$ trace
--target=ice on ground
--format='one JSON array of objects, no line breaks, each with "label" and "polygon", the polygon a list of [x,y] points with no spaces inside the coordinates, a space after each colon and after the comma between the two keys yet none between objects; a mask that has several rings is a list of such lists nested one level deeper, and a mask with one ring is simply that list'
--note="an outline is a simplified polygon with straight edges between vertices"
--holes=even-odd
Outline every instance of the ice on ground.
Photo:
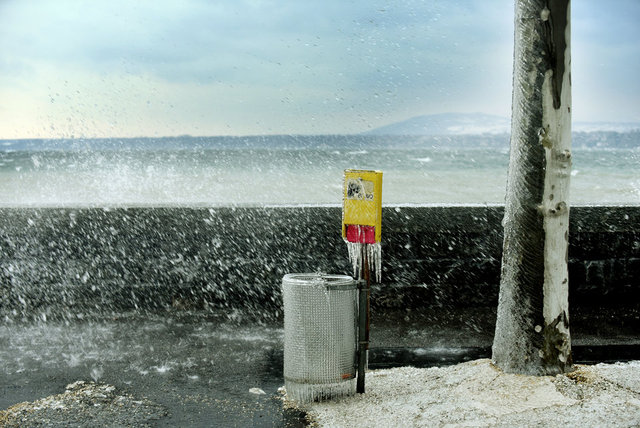
[{"label": "ice on ground", "polygon": [[488,360],[484,359],[447,367],[422,369],[409,367],[372,371],[367,374],[366,393],[333,401],[311,403],[305,406],[310,418],[320,426],[343,427],[392,427],[403,426],[426,427],[451,426],[496,426],[500,427],[557,426],[603,427],[616,426],[640,426],[640,362],[588,366],[577,365],[575,371],[565,375],[536,377],[504,373]]},{"label": "ice on ground", "polygon": [[77,381],[66,386],[64,393],[49,396],[32,402],[18,403],[5,410],[0,410],[0,426],[5,427],[64,426],[86,427],[91,426],[154,426],[158,420],[168,415],[165,408],[146,399],[138,399],[124,392],[117,390],[115,386],[82,381]]},{"label": "ice on ground", "polygon": [[159,366],[154,366],[151,368],[155,369],[156,372],[162,374],[166,373],[172,369],[172,367],[168,364],[163,364]]}]

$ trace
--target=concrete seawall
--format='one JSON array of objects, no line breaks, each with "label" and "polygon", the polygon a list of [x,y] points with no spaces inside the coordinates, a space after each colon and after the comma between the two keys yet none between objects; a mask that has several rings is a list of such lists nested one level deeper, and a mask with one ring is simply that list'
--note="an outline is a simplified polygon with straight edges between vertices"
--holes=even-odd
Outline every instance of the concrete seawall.
[{"label": "concrete seawall", "polygon": [[[280,281],[283,275],[292,272],[317,271],[351,274],[346,247],[340,236],[341,207],[171,208],[146,208],[0,208],[0,315],[11,317],[65,317],[75,314],[135,309],[192,308],[226,308],[230,311],[248,310],[270,317],[281,315]],[[497,306],[502,240],[503,206],[414,206],[383,208],[383,283],[374,287],[372,304],[379,308],[490,307]],[[570,236],[570,305],[596,307],[637,306],[640,301],[640,206],[572,206]]]}]

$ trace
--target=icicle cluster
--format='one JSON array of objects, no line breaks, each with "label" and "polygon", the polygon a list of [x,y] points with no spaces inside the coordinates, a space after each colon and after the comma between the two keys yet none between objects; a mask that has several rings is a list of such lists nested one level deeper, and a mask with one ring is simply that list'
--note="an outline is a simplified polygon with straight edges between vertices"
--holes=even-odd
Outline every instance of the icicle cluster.
[{"label": "icicle cluster", "polygon": [[299,383],[291,381],[287,381],[285,389],[287,399],[294,401],[300,404],[310,403],[316,401],[322,401],[354,395],[356,388],[356,379],[354,378],[339,383],[321,384],[303,383]]},{"label": "icicle cluster", "polygon": [[363,266],[363,258],[366,250],[367,259],[370,272],[375,272],[375,278],[376,282],[381,282],[381,243],[367,244],[350,242],[345,240],[348,249],[349,259],[352,263],[354,276],[357,279],[363,278],[363,274],[362,270]]}]

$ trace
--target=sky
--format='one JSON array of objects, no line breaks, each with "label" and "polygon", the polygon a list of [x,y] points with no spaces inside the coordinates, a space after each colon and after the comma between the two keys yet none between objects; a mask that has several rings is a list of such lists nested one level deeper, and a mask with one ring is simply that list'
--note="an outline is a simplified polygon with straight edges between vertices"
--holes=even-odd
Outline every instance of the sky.
[{"label": "sky", "polygon": [[[0,139],[27,138],[76,138],[193,135],[329,134],[357,133],[420,115],[450,112],[478,112],[510,116],[513,57],[513,0],[327,0],[317,1],[295,0],[85,0],[0,0]],[[572,2],[572,76],[574,121],[640,122],[640,0],[581,0]]]}]

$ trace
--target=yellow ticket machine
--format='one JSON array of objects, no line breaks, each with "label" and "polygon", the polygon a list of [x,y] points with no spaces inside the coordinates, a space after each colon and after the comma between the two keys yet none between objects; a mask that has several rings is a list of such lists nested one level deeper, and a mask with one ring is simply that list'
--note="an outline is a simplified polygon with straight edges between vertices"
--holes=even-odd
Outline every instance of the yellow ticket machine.
[{"label": "yellow ticket machine", "polygon": [[342,236],[348,242],[366,244],[372,244],[379,243],[381,239],[381,232],[382,172],[378,171],[349,169],[344,171],[343,215],[342,224]]}]

